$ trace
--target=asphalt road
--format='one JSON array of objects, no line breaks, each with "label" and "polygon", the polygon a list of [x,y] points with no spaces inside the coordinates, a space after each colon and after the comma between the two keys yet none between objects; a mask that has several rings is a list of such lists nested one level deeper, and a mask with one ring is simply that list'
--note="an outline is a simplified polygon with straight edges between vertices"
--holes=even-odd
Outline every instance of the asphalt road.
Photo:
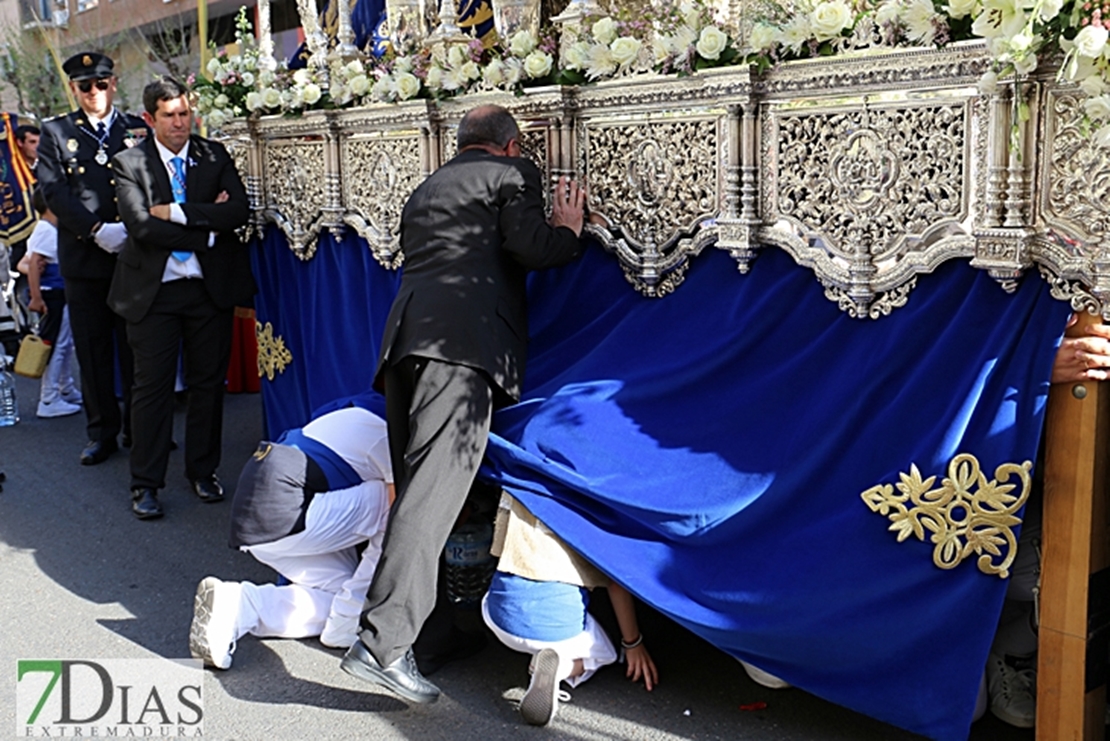
[{"label": "asphalt road", "polygon": [[[619,739],[711,739],[777,741],[896,741],[918,737],[829,703],[798,689],[769,690],[752,683],[735,661],[658,614],[643,609],[641,620],[649,649],[660,671],[660,685],[650,693],[626,680],[619,668],[609,667],[574,692],[573,702],[561,706],[552,724],[543,730],[524,725],[513,707],[527,683],[526,659],[492,640],[476,658],[445,667],[433,677],[444,692],[438,704],[414,708],[339,671],[340,651],[324,648],[317,640],[242,639],[229,672],[204,671],[204,736],[214,739],[472,739],[559,738],[604,741]],[[51,420],[35,419],[38,382],[18,379],[22,422],[0,430],[0,469],[8,474],[0,499],[0,655],[7,680],[0,682],[0,736],[27,732],[14,721],[17,659],[119,659],[188,657],[187,637],[196,583],[205,576],[272,582],[274,572],[226,546],[229,504],[203,504],[187,490],[180,450],[172,453],[162,521],[138,522],[129,511],[127,452],[123,451],[98,467],[80,467],[77,457],[85,439],[83,415]],[[261,403],[258,395],[234,395],[226,400],[222,478],[229,491],[262,433]],[[973,740],[1033,739],[1032,732],[1012,729],[989,715],[972,730]],[[184,441],[182,409],[178,409],[176,440]],[[481,619],[469,612],[463,619],[476,627]]]}]

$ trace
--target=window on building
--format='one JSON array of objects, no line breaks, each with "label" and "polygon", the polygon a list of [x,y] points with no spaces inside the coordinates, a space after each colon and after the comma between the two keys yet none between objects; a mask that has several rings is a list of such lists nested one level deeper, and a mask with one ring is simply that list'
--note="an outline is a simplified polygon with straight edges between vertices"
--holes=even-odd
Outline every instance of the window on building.
[{"label": "window on building", "polygon": [[100,0],[77,0],[77,12],[80,13],[89,10],[98,6]]}]

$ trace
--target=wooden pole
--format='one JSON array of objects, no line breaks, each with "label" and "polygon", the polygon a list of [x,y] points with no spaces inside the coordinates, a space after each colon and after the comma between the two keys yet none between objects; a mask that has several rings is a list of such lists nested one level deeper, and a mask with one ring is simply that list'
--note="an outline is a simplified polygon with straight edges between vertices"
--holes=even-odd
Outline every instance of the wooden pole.
[{"label": "wooden pole", "polygon": [[[1106,697],[1105,664],[1107,657],[1104,604],[1110,599],[1105,581],[1110,560],[1107,524],[1107,455],[1110,451],[1110,382],[1085,382],[1054,385],[1050,392],[1047,413],[1042,575],[1041,584],[1036,737],[1042,741],[1103,740]],[[1077,323],[1067,331],[1068,336],[1081,335],[1088,324],[1099,320],[1083,313]]]}]

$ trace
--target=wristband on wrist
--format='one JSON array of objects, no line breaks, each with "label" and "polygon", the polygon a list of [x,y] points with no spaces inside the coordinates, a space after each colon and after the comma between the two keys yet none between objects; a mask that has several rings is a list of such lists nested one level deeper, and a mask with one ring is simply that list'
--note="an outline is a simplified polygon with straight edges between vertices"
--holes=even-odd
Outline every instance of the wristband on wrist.
[{"label": "wristband on wrist", "polygon": [[642,631],[636,639],[630,642],[625,642],[622,638],[621,643],[622,649],[626,650],[633,649],[640,646],[643,642],[643,636]]}]

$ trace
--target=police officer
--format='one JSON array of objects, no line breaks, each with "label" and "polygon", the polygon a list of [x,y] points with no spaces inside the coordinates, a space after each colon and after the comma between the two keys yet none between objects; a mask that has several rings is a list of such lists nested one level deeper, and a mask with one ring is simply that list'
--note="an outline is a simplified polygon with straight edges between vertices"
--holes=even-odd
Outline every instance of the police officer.
[{"label": "police officer", "polygon": [[[48,204],[58,218],[58,252],[79,364],[89,440],[79,459],[83,465],[98,465],[118,449],[117,435],[123,430],[123,446],[129,445],[129,404],[132,382],[132,361],[123,319],[112,312],[106,301],[118,254],[127,239],[126,227],[119,220],[111,158],[126,147],[136,144],[149,132],[142,120],[114,109],[113,98],[117,85],[112,58],[89,50],[70,57],[63,66],[80,107],[76,111],[46,121],[42,127],[37,174]],[[116,392],[117,359],[124,402],[122,416]]]}]

